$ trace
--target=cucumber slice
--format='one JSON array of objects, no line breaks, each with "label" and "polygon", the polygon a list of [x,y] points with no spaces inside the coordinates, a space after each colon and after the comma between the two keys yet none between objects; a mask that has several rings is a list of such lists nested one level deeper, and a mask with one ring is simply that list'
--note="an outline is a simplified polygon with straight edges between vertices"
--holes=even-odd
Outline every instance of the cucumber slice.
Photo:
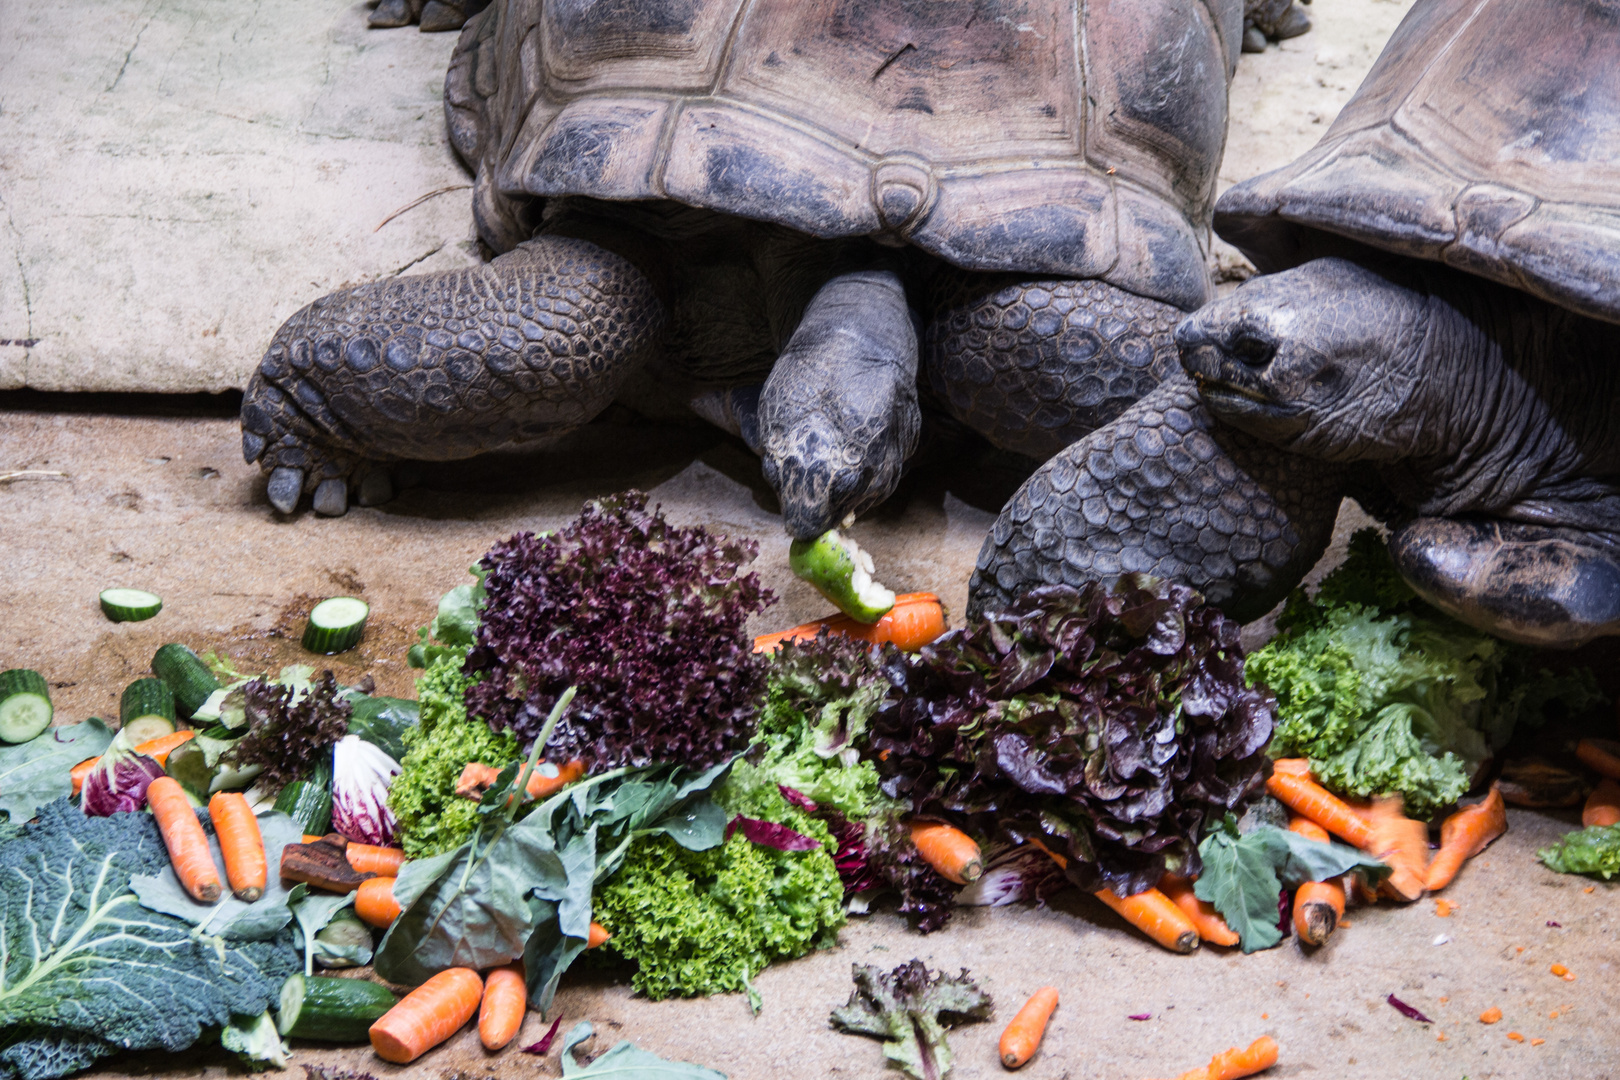
[{"label": "cucumber slice", "polygon": [[220,686],[219,681],[191,649],[180,643],[168,643],[159,648],[154,655],[151,664],[154,674],[165,682],[173,692],[177,706],[188,717],[193,716]]},{"label": "cucumber slice", "polygon": [[10,669],[0,673],[0,740],[10,743],[28,742],[42,733],[49,727],[53,714],[48,685],[40,674],[30,669]]},{"label": "cucumber slice", "polygon": [[369,1037],[369,1028],[397,1003],[394,994],[379,984],[359,979],[310,977],[295,973],[285,981],[281,990],[277,1029],[284,1036],[334,1042],[365,1043]]},{"label": "cucumber slice", "polygon": [[331,655],[345,651],[355,646],[361,639],[370,607],[363,601],[350,597],[336,597],[323,600],[312,609],[302,639],[302,648],[318,654]]},{"label": "cucumber slice", "polygon": [[105,615],[112,621],[119,622],[148,620],[158,614],[163,604],[161,598],[152,593],[140,590],[124,588],[110,588],[99,593],[100,605]]},{"label": "cucumber slice", "polygon": [[324,835],[330,830],[332,801],[330,792],[326,786],[310,780],[297,780],[286,785],[275,801],[275,809],[287,814],[295,821],[299,823],[304,834]]},{"label": "cucumber slice", "polygon": [[790,548],[790,567],[795,575],[809,583],[844,613],[859,622],[871,624],[881,619],[895,604],[897,594],[872,579],[874,568],[870,554],[859,547],[853,539],[842,535],[838,529],[831,529],[813,541],[794,540]]}]

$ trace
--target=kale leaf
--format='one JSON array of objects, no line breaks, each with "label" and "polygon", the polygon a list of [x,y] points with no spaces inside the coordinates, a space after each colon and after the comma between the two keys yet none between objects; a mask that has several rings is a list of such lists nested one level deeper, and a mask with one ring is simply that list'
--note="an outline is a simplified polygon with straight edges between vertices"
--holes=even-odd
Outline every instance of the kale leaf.
[{"label": "kale leaf", "polygon": [[568,685],[579,686],[577,708],[559,724],[545,751],[549,760],[583,759],[590,770],[673,761],[699,769],[725,761],[746,747],[751,737],[764,685],[763,663],[742,631],[746,620],[774,600],[755,575],[738,572],[758,551],[755,543],[669,525],[658,511],[647,512],[645,494],[633,491],[587,503],[579,518],[552,535],[519,534],[495,546],[482,560],[487,598],[464,672],[480,680],[467,691],[468,710],[498,731],[514,731],[527,747],[540,733],[550,708]]},{"label": "kale leaf", "polygon": [[914,959],[886,973],[873,966],[853,965],[855,988],[848,1003],[832,1012],[831,1021],[848,1032],[884,1038],[884,1057],[918,1080],[938,1080],[949,1072],[953,1059],[946,1037],[946,1026],[988,1019],[993,1003],[977,986],[964,968],[957,977],[930,972],[920,960]]},{"label": "kale leaf", "polygon": [[872,722],[870,743],[886,794],[909,803],[912,813],[953,822],[983,841],[1013,845],[1035,839],[1068,859],[1067,874],[1080,889],[1131,895],[1153,886],[1167,870],[1192,876],[1199,868],[1196,844],[1204,823],[1239,807],[1262,789],[1274,706],[1269,693],[1245,686],[1237,626],[1190,588],[1137,575],[1126,575],[1114,583],[1041,587],[962,630],[953,631],[913,656],[889,649],[884,667],[893,689]]},{"label": "kale leaf", "polygon": [[113,737],[101,719],[91,718],[78,724],[49,728],[33,739],[17,745],[0,745],[0,808],[15,824],[29,821],[39,806],[72,793],[71,767],[80,761],[102,755],[111,743]]},{"label": "kale leaf", "polygon": [[64,799],[39,807],[39,820],[0,847],[0,945],[0,1079],[47,1080],[82,1069],[100,1058],[127,1049],[181,1050],[197,1042],[206,1029],[221,1029],[237,1015],[259,1015],[277,1000],[281,981],[299,968],[287,933],[271,941],[228,943],[195,935],[187,922],[144,909],[130,887],[131,876],[158,871],[169,862],[156,822],[145,813],[122,813],[100,818],[87,817]]}]

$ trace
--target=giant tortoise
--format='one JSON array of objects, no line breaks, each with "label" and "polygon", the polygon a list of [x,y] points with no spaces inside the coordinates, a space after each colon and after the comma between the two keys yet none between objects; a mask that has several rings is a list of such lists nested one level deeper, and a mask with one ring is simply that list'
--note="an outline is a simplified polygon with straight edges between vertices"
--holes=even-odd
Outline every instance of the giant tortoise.
[{"label": "giant tortoise", "polygon": [[623,393],[654,387],[742,438],[760,455],[792,536],[808,539],[890,495],[919,436],[919,382],[936,393],[942,409],[1002,447],[1043,459],[1116,415],[1175,369],[1174,325],[1209,298],[1205,228],[1224,142],[1227,84],[1239,53],[1241,0],[498,0],[466,22],[446,80],[446,111],[454,146],[473,169],[477,234],[499,256],[477,268],[385,280],[329,294],[296,313],[275,333],[242,403],[244,455],[270,473],[269,501],[289,513],[307,491],[322,515],[392,497],[390,462],[461,458],[583,425]]},{"label": "giant tortoise", "polygon": [[1266,272],[1184,321],[1176,334],[1186,372],[1040,469],[1010,502],[981,553],[972,602],[982,608],[1031,583],[1138,569],[1184,578],[1244,617],[1258,613],[1299,580],[1300,557],[1283,574],[1279,520],[1294,526],[1296,557],[1319,552],[1342,491],[1353,490],[1385,509],[1396,566],[1419,594],[1460,619],[1513,641],[1561,647],[1620,632],[1620,279],[1620,7],[1611,0],[1430,0],[1409,12],[1364,82],[1317,147],[1293,164],[1230,189],[1217,203],[1214,226]]}]

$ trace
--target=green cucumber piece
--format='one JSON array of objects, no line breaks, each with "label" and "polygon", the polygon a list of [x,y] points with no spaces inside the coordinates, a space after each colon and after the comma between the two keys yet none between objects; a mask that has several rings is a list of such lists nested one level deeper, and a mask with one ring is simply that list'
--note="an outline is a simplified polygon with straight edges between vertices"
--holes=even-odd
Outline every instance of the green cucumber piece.
[{"label": "green cucumber piece", "polygon": [[276,799],[274,806],[275,810],[288,814],[294,821],[298,822],[304,834],[324,835],[330,830],[332,801],[330,791],[325,786],[309,780],[297,780],[286,785]]},{"label": "green cucumber piece", "polygon": [[345,651],[355,646],[361,639],[370,607],[365,602],[353,597],[336,597],[321,601],[312,610],[302,638],[302,648],[317,654],[330,655]]},{"label": "green cucumber piece", "polygon": [[143,621],[158,615],[163,603],[157,595],[141,590],[122,588],[110,588],[99,593],[100,605],[106,617],[115,622]]},{"label": "green cucumber piece", "polygon": [[41,734],[49,727],[54,711],[50,698],[48,685],[39,673],[30,669],[10,669],[0,673],[0,740],[10,743],[28,742]]},{"label": "green cucumber piece", "polygon": [[136,680],[126,688],[121,698],[120,708],[121,730],[127,732],[126,739],[133,745],[171,733],[175,730],[175,702],[173,693],[163,680],[154,678]]},{"label": "green cucumber piece", "polygon": [[188,717],[194,715],[220,686],[217,678],[191,649],[181,643],[168,643],[159,648],[153,656],[151,667],[155,675],[166,683],[173,692],[177,706]]},{"label": "green cucumber piece", "polygon": [[282,1036],[334,1042],[365,1043],[369,1038],[369,1028],[397,1003],[394,994],[379,984],[359,979],[310,977],[295,973],[285,981],[281,990],[278,1029]]},{"label": "green cucumber piece", "polygon": [[870,554],[860,548],[853,539],[843,535],[835,527],[812,541],[794,540],[790,548],[790,567],[794,574],[811,585],[842,612],[859,622],[871,624],[880,620],[895,604],[896,594],[871,578],[874,568]]}]

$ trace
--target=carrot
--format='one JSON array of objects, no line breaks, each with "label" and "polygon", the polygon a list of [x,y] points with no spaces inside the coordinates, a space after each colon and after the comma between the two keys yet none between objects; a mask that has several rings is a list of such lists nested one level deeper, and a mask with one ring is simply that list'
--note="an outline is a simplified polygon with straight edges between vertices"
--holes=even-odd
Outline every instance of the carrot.
[{"label": "carrot", "polygon": [[219,792],[213,795],[208,804],[208,810],[223,855],[228,881],[236,898],[249,903],[257,901],[263,894],[267,878],[267,866],[264,845],[258,822],[242,793]]},{"label": "carrot", "polygon": [[522,1024],[527,1006],[527,990],[523,964],[520,960],[495,968],[486,977],[479,1014],[478,1026],[480,1038],[485,1048],[492,1051],[502,1049],[516,1036]]},{"label": "carrot", "polygon": [[1414,901],[1422,896],[1427,887],[1428,873],[1428,830],[1423,823],[1405,817],[1401,797],[1396,795],[1373,800],[1370,813],[1373,841],[1362,848],[1392,867],[1392,873],[1380,888],[1388,894],[1403,901]]},{"label": "carrot", "polygon": [[1350,806],[1308,778],[1284,772],[1275,772],[1266,784],[1268,792],[1296,813],[1315,822],[1330,833],[1340,836],[1355,846],[1364,850],[1373,842],[1373,831],[1366,821]]},{"label": "carrot", "polygon": [[1345,892],[1340,882],[1303,882],[1296,891],[1294,902],[1294,927],[1301,941],[1307,945],[1316,946],[1322,945],[1337,927],[1345,909]]},{"label": "carrot", "polygon": [[1493,1006],[1482,1012],[1478,1018],[1480,1023],[1487,1025],[1492,1025],[1498,1022],[1503,1018],[1503,1014],[1500,1008]]},{"label": "carrot", "polygon": [[1290,759],[1278,759],[1273,762],[1274,773],[1312,778],[1308,759],[1302,758],[1292,758]]},{"label": "carrot", "polygon": [[947,824],[936,822],[913,822],[910,827],[911,838],[919,853],[934,870],[953,883],[965,884],[983,875],[982,854],[978,844],[959,829]]},{"label": "carrot", "polygon": [[318,842],[324,839],[323,835],[315,834],[301,834],[301,842],[304,844],[310,844]]},{"label": "carrot", "polygon": [[367,924],[382,929],[389,928],[402,911],[393,895],[394,877],[375,877],[363,881],[356,892],[354,905],[357,916]]},{"label": "carrot", "polygon": [[1310,819],[1295,815],[1290,818],[1288,827],[1290,831],[1316,841],[1325,843],[1330,842],[1331,837],[1327,830]]},{"label": "carrot", "polygon": [[1157,888],[1150,888],[1144,892],[1122,899],[1108,889],[1097,891],[1095,895],[1129,922],[1163,947],[1182,954],[1195,951],[1199,942],[1199,934],[1192,921]]},{"label": "carrot", "polygon": [[[555,775],[545,776],[539,767],[532,771],[524,788],[529,799],[537,799],[550,795],[580,778],[584,772],[584,762],[579,758],[557,767]],[[478,762],[468,762],[457,780],[455,791],[458,796],[475,800],[480,800],[496,780],[501,770]]]},{"label": "carrot", "polygon": [[1453,880],[1464,861],[1477,855],[1507,828],[1505,805],[1498,786],[1493,784],[1486,798],[1479,803],[1461,809],[1446,818],[1441,830],[1441,847],[1436,853],[1426,875],[1426,887],[1431,890],[1442,889]]},{"label": "carrot", "polygon": [[407,1064],[451,1037],[479,1010],[484,981],[470,968],[450,968],[433,976],[401,1000],[368,1029],[374,1052],[388,1062]]},{"label": "carrot", "polygon": [[[133,752],[151,758],[161,766],[166,765],[167,758],[172,751],[195,736],[195,730],[182,730],[152,739],[135,746]],[[79,796],[85,778],[100,760],[100,756],[87,759],[75,765],[70,771],[73,796]]]},{"label": "carrot", "polygon": [[222,893],[219,877],[206,836],[189,801],[179,783],[171,777],[164,776],[152,781],[147,790],[148,804],[159,827],[177,878],[187,893],[200,902],[215,903]]},{"label": "carrot", "polygon": [[1231,1048],[1214,1056],[1207,1068],[1208,1080],[1238,1080],[1262,1071],[1277,1063],[1280,1048],[1271,1036],[1262,1036],[1244,1049]]},{"label": "carrot", "polygon": [[599,947],[611,939],[612,933],[599,923],[592,921],[589,927],[587,943],[587,949],[593,949]]},{"label": "carrot", "polygon": [[875,624],[863,624],[843,614],[832,615],[782,631],[761,635],[754,639],[754,652],[772,652],[785,641],[814,639],[824,627],[831,634],[851,637],[877,644],[892,643],[904,651],[915,651],[939,637],[947,629],[943,606],[935,594],[920,592],[899,595],[893,608]]},{"label": "carrot", "polygon": [[1608,826],[1620,824],[1620,782],[1612,778],[1605,777],[1589,797],[1584,807],[1581,820],[1583,827]]},{"label": "carrot", "polygon": [[1049,1019],[1058,1004],[1058,990],[1050,985],[1039,989],[1031,996],[1005,1028],[1000,1038],[999,1049],[1002,1062],[1006,1068],[1015,1069],[1028,1062],[1040,1044]]},{"label": "carrot", "polygon": [[1585,765],[1601,775],[1613,779],[1620,779],[1620,743],[1614,740],[1585,738],[1577,742],[1576,757]]},{"label": "carrot", "polygon": [[350,842],[345,849],[345,857],[353,869],[361,873],[369,872],[388,877],[396,877],[405,857],[403,849]]},{"label": "carrot", "polygon": [[1195,928],[1201,940],[1223,946],[1237,945],[1240,939],[1211,904],[1196,897],[1192,879],[1166,874],[1157,888],[1186,915]]}]

